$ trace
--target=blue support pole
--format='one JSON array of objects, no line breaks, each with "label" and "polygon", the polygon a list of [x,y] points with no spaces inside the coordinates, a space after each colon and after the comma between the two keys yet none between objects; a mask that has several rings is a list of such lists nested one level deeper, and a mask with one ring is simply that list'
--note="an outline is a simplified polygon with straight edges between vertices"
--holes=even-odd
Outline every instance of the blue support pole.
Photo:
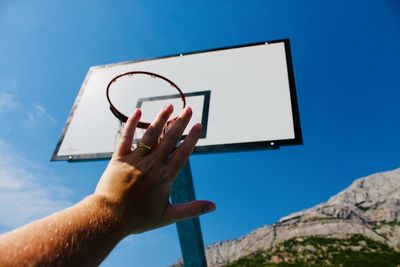
[{"label": "blue support pole", "polygon": [[[186,267],[207,267],[204,246],[199,218],[192,219],[177,223],[177,228],[181,249],[184,265]],[[195,200],[195,195],[192,174],[189,159],[178,175],[173,186],[171,197],[172,203],[183,203]]]}]

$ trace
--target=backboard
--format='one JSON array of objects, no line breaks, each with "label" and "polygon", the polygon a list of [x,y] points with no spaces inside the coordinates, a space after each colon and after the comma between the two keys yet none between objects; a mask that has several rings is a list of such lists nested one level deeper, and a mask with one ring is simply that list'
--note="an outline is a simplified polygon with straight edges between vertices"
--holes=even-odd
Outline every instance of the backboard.
[{"label": "backboard", "polygon": [[[258,43],[176,55],[159,58],[97,66],[90,68],[73,106],[51,160],[85,160],[110,158],[115,148],[122,125],[112,113],[106,95],[106,87],[113,78],[123,73],[134,71],[146,71],[162,75],[177,84],[185,96],[186,104],[193,108],[193,116],[189,127],[200,121],[203,125],[203,132],[193,153],[206,153],[274,148],[279,146],[301,144],[302,140],[290,49],[289,39]],[[127,87],[123,90],[112,92],[113,101],[123,113],[129,115],[137,106],[142,109],[142,120],[151,121],[162,107],[169,102],[174,105],[176,115],[181,110],[182,102],[178,93],[173,90],[154,90],[145,86],[141,88],[131,88]],[[144,131],[138,131],[135,138],[140,139]]]}]

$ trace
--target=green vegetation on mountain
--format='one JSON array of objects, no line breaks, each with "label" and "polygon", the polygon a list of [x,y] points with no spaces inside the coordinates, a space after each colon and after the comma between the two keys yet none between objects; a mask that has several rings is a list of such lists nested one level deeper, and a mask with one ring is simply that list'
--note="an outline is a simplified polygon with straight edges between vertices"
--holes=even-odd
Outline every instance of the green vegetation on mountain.
[{"label": "green vegetation on mountain", "polygon": [[332,266],[353,267],[400,267],[400,253],[383,243],[372,240],[360,235],[355,235],[346,239],[342,239],[319,237],[296,238],[288,240],[266,251],[260,251],[240,259],[226,266],[227,267],[251,267],[255,266],[270,267],[328,267]]}]

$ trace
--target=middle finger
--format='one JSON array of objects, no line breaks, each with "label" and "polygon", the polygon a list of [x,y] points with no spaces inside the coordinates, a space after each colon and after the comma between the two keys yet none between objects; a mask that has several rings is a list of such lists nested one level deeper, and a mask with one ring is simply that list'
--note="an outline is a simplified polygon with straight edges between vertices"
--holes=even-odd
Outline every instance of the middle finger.
[{"label": "middle finger", "polygon": [[162,139],[158,147],[156,152],[159,156],[163,158],[167,158],[171,153],[175,147],[177,143],[181,138],[184,131],[189,122],[192,115],[192,111],[190,107],[186,107],[178,117],[171,127],[167,132],[165,136]]}]

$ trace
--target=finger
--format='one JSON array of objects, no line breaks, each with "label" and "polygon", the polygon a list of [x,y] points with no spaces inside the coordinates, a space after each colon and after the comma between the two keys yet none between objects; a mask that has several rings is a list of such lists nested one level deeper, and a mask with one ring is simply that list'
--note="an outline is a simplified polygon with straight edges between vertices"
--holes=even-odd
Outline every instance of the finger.
[{"label": "finger", "polygon": [[213,202],[209,201],[202,200],[194,201],[182,204],[175,204],[171,206],[166,210],[165,215],[168,221],[167,223],[173,223],[184,220],[200,216],[200,215],[211,212],[216,210],[216,206]]},{"label": "finger", "polygon": [[128,119],[126,123],[121,137],[120,142],[116,151],[117,156],[123,156],[131,152],[131,148],[133,140],[135,130],[139,121],[141,116],[141,112],[139,109],[135,109],[135,110],[132,114]]},{"label": "finger", "polygon": [[173,111],[173,107],[170,103],[168,105],[164,107],[164,109],[160,111],[156,118],[155,118],[147,129],[143,136],[141,140],[141,143],[145,145],[145,146],[141,147],[139,146],[137,150],[138,155],[143,156],[149,153],[150,149],[145,147],[146,146],[152,148],[153,148],[157,145],[159,136],[160,136],[165,125],[168,119],[172,113]]},{"label": "finger", "polygon": [[201,124],[198,124],[194,125],[182,144],[178,147],[169,160],[168,164],[168,168],[171,168],[172,176],[172,177],[176,177],[177,174],[182,167],[185,163],[193,151],[198,140],[201,134],[201,130],[202,128]]},{"label": "finger", "polygon": [[163,158],[167,158],[175,147],[177,143],[181,138],[184,131],[186,127],[189,122],[192,115],[192,111],[190,107],[187,107],[183,109],[181,113],[176,119],[171,127],[165,135],[158,147],[156,152],[159,156]]}]

